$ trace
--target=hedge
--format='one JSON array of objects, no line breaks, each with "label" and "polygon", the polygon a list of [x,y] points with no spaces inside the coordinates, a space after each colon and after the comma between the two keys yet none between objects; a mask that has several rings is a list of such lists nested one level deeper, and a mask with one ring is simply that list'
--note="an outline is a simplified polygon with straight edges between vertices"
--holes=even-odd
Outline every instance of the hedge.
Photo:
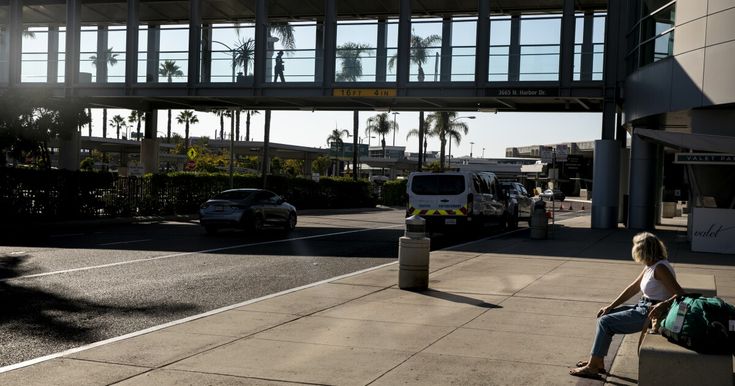
[{"label": "hedge", "polygon": [[383,204],[390,206],[406,206],[408,199],[406,191],[407,189],[407,180],[403,179],[404,180],[394,180],[386,181],[383,186],[382,191]]},{"label": "hedge", "polygon": [[[17,168],[0,168],[0,210],[10,218],[38,220],[63,220],[129,216],[186,214],[195,214],[202,203],[216,193],[229,188],[229,176],[224,174],[179,172],[175,173],[147,175],[141,178],[131,177],[119,177],[115,174],[104,172],[23,169]],[[372,207],[376,204],[368,181],[355,181],[345,178],[321,178],[318,183],[310,179],[281,176],[267,176],[267,188],[281,195],[299,209]],[[261,186],[262,178],[251,174],[235,174],[233,180],[234,188],[255,188]]]}]

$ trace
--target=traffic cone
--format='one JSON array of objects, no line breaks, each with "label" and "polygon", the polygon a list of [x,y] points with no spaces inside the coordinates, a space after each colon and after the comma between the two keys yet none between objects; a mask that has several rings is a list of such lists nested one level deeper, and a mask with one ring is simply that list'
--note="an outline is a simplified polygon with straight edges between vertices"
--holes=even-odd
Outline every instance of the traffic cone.
[{"label": "traffic cone", "polygon": [[581,210],[584,211],[585,209],[584,204],[582,204]]},{"label": "traffic cone", "polygon": [[568,210],[569,209],[571,212],[573,209],[572,204],[570,202]]},{"label": "traffic cone", "polygon": [[563,204],[560,204],[559,209],[560,210],[564,210]]}]

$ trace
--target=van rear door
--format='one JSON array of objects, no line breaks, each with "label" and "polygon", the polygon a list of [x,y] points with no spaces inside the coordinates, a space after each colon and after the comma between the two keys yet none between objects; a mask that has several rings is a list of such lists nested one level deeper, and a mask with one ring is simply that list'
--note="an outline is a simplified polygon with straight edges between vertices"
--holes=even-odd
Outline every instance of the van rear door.
[{"label": "van rear door", "polygon": [[465,215],[467,200],[467,181],[464,175],[460,174],[441,174],[432,173],[428,174],[416,174],[412,176],[409,187],[409,207],[412,208],[411,214],[416,214],[424,216],[437,215]]}]

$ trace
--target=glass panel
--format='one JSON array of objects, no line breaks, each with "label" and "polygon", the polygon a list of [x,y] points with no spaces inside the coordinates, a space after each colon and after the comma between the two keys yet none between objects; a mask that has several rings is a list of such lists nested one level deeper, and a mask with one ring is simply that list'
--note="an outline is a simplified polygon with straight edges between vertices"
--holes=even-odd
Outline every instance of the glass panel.
[{"label": "glass panel", "polygon": [[491,17],[490,26],[489,72],[488,77],[489,82],[500,81],[508,81],[509,77],[510,32],[511,24],[509,16],[502,16],[500,17]]},{"label": "glass panel", "polygon": [[44,27],[24,26],[23,30],[22,45],[22,49],[21,82],[38,83],[43,83],[47,82],[48,55],[48,27]]},{"label": "glass panel", "polygon": [[9,42],[8,19],[9,6],[0,6],[0,83],[7,83],[9,80]]},{"label": "glass panel", "polygon": [[377,80],[376,68],[377,60],[377,43],[378,23],[376,21],[371,23],[361,22],[339,22],[337,29],[337,51],[335,80],[339,82],[373,82]]},{"label": "glass panel", "polygon": [[561,24],[561,16],[544,17],[530,16],[522,16],[521,21],[520,46],[521,52],[519,81],[558,80]]},{"label": "glass panel", "polygon": [[475,67],[475,47],[477,18],[464,18],[462,19],[455,19],[452,24],[452,42],[451,81],[474,81]]},{"label": "glass panel", "polygon": [[187,81],[188,65],[188,42],[189,30],[188,25],[183,25],[162,25],[159,31],[160,45],[157,71],[158,69],[158,82],[178,83]]},{"label": "glass panel", "polygon": [[412,20],[412,26],[410,59],[410,74],[409,81],[413,82],[417,81],[420,82],[439,81],[441,47],[442,41],[442,20],[438,19],[422,19],[420,20]]},{"label": "glass panel", "polygon": [[[252,83],[255,48],[255,29],[252,23],[240,23],[238,24],[215,24],[202,30],[203,39],[202,64],[202,82],[225,83]],[[205,69],[206,65],[210,67],[208,79]],[[212,41],[207,51],[207,40]]]},{"label": "glass panel", "polygon": [[391,20],[387,22],[387,50],[386,65],[387,71],[386,80],[390,82],[396,82],[396,64],[398,37],[398,20]]},{"label": "glass panel", "polygon": [[314,82],[316,78],[316,45],[317,23],[313,21],[307,22],[293,22],[270,20],[269,29],[268,46],[266,50],[266,82]]}]

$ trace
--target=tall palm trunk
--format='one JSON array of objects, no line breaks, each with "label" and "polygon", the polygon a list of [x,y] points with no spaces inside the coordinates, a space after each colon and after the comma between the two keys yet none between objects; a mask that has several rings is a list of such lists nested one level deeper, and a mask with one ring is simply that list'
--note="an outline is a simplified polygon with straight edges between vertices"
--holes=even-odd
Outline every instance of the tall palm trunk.
[{"label": "tall palm trunk", "polygon": [[107,109],[103,109],[103,119],[102,117],[103,125],[103,138],[106,138],[107,136]]},{"label": "tall palm trunk", "polygon": [[171,132],[172,112],[169,108],[168,112],[167,131],[167,143],[170,143],[171,136]]},{"label": "tall palm trunk", "polygon": [[88,108],[87,111],[87,113],[89,117],[89,122],[88,127],[89,137],[92,137],[92,129],[91,108]]},{"label": "tall palm trunk", "polygon": [[185,125],[185,146],[188,147],[189,139],[189,131],[190,127],[189,122],[188,120]]},{"label": "tall palm trunk", "polygon": [[221,111],[220,114],[220,140],[224,140],[224,112]]},{"label": "tall palm trunk", "polygon": [[236,124],[235,122],[236,128],[236,135],[235,139],[236,141],[240,141],[240,112],[241,112],[238,108],[235,112],[236,116]]},{"label": "tall palm trunk", "polygon": [[444,172],[445,162],[445,149],[447,140],[446,139],[446,134],[449,124],[449,116],[447,112],[442,112],[441,117],[443,130],[441,130],[440,139],[440,169]]},{"label": "tall palm trunk", "polygon": [[250,110],[247,111],[246,120],[246,131],[245,142],[250,141],[250,131],[251,115]]}]

